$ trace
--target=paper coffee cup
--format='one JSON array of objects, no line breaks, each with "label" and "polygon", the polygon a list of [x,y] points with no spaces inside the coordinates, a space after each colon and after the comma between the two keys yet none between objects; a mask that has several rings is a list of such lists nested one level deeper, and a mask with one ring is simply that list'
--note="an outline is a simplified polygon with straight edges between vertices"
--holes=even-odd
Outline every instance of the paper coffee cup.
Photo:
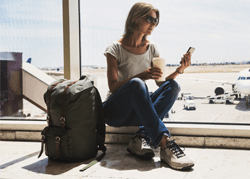
[{"label": "paper coffee cup", "polygon": [[166,67],[165,59],[161,57],[155,57],[155,59],[154,57],[152,61],[153,63],[153,67],[158,66],[156,67],[160,68],[162,73],[163,73],[161,78],[160,78],[157,80],[155,81],[165,81],[165,65]]}]

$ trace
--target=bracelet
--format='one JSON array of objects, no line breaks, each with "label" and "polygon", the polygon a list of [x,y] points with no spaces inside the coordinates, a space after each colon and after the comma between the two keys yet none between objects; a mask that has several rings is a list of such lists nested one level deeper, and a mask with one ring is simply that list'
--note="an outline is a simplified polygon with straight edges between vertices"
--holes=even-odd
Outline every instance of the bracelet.
[{"label": "bracelet", "polygon": [[180,74],[183,74],[184,72],[184,70],[180,72],[176,69],[176,72]]}]

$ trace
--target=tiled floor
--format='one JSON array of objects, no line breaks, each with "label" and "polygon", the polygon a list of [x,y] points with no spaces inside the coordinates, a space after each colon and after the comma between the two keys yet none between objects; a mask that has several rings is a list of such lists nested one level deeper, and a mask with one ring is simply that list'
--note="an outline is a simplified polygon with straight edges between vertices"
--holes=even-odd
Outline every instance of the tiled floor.
[{"label": "tiled floor", "polygon": [[38,160],[37,156],[40,150],[40,143],[36,142],[16,142],[0,141],[0,178],[47,178],[88,178],[95,179],[93,178],[103,179],[101,178],[130,179],[162,178],[175,179],[228,179],[250,179],[250,174],[249,170],[250,166],[250,150],[214,149],[186,148],[185,152],[191,159],[195,161],[195,165],[192,170],[186,171],[179,171],[169,168],[169,166],[160,162],[159,154],[159,150],[156,150],[156,157],[152,160],[143,160],[133,155],[129,154],[126,150],[127,145],[111,144],[107,145],[107,153],[103,160],[82,173],[79,170],[92,160],[78,163],[61,163],[50,161],[44,154]]}]

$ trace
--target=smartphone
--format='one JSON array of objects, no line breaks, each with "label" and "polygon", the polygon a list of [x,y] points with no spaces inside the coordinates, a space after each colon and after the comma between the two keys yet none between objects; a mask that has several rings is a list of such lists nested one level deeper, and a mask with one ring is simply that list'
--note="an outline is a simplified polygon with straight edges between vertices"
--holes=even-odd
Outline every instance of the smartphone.
[{"label": "smartphone", "polygon": [[188,47],[190,48],[187,50],[187,54],[189,51],[191,54],[191,56],[194,51],[196,49],[192,47]]},{"label": "smartphone", "polygon": [[[190,53],[192,56],[193,51],[194,53],[195,48],[191,47],[190,46],[186,53]],[[182,62],[183,61],[180,61],[180,65]]]}]

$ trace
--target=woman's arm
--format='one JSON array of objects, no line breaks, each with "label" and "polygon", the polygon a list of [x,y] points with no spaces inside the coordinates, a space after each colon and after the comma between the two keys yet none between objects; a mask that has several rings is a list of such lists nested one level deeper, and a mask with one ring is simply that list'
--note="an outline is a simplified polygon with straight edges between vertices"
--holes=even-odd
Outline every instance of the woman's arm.
[{"label": "woman's arm", "polygon": [[[172,80],[170,79],[175,79],[179,74],[183,73],[183,72],[186,68],[190,66],[191,62],[191,54],[189,53],[187,53],[183,55],[181,62],[181,66],[180,66],[175,70],[177,71],[175,71],[165,78],[165,81]],[[156,84],[159,86],[160,86],[165,82],[157,82],[156,80]]]},{"label": "woman's arm", "polygon": [[118,89],[125,83],[127,82],[124,81],[120,81],[119,83],[118,78],[118,68],[117,61],[115,57],[108,53],[107,54],[107,71],[108,85],[111,92],[112,93],[113,93]]},{"label": "woman's arm", "polygon": [[111,92],[112,93],[113,93],[120,88],[120,87],[133,78],[137,77],[143,80],[153,79],[157,79],[161,77],[162,73],[160,69],[155,67],[151,68],[151,67],[146,70],[145,71],[134,76],[130,78],[120,81],[118,79],[118,68],[117,61],[115,57],[108,53],[107,54],[107,69],[108,85]]}]

